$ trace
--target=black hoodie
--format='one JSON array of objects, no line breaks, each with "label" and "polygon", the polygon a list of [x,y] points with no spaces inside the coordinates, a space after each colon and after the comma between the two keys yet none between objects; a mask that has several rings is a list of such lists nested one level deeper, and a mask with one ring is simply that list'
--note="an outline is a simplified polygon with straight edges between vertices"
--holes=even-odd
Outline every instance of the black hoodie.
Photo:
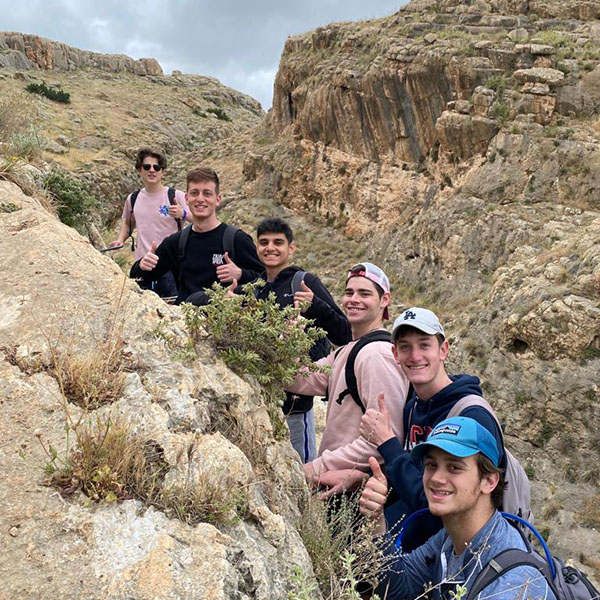
[{"label": "black hoodie", "polygon": [[[428,505],[422,484],[422,463],[413,459],[410,450],[417,444],[424,441],[432,429],[440,422],[445,419],[456,402],[468,395],[483,396],[478,377],[466,375],[449,376],[453,382],[427,400],[421,400],[415,393],[407,402],[404,409],[404,431],[406,432],[404,445],[395,437],[388,440],[379,446],[378,450],[384,459],[386,475],[393,491],[386,509],[386,518],[393,533],[399,520]],[[494,418],[485,408],[474,406],[465,409],[460,415],[475,419],[493,434],[499,447],[502,448],[502,436]],[[419,521],[420,534],[406,532],[405,539],[410,538],[410,547],[416,547],[441,528],[441,520],[431,516]],[[500,465],[505,466],[505,456],[502,452]]]},{"label": "black hoodie", "polygon": [[[303,316],[314,321],[315,326],[324,329],[330,342],[338,346],[346,345],[352,338],[351,327],[346,317],[320,279],[314,274],[307,272],[303,280],[314,294],[312,303]],[[265,285],[257,291],[257,297],[264,300],[270,292],[274,292],[277,302],[281,308],[294,304],[294,299],[292,289],[292,281],[295,273],[302,270],[299,266],[289,266],[282,270],[273,281],[267,281]],[[312,359],[317,360],[328,354],[330,349],[327,340],[323,338],[316,343],[310,353]],[[259,278],[266,281],[266,272]]]}]

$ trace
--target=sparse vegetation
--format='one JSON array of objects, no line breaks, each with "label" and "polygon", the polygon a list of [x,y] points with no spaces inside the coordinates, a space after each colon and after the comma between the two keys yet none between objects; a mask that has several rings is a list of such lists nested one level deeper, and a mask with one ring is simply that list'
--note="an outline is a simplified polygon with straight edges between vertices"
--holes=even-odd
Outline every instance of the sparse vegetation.
[{"label": "sparse vegetation", "polygon": [[61,103],[70,103],[70,93],[59,88],[49,87],[43,80],[42,83],[37,83],[33,82],[28,84],[25,89],[29,92],[43,96],[51,100]]},{"label": "sparse vegetation", "polygon": [[205,112],[213,114],[220,120],[226,121],[228,122],[232,121],[231,117],[226,113],[224,109],[216,107],[210,107],[205,110],[207,111]]},{"label": "sparse vegetation", "polygon": [[263,388],[269,411],[276,433],[283,435],[285,427],[281,421],[281,404],[285,386],[291,384],[296,374],[303,368],[313,371],[318,370],[308,354],[315,341],[326,335],[322,330],[307,326],[312,322],[300,317],[300,310],[291,306],[281,309],[275,300],[274,293],[264,300],[256,298],[255,290],[261,287],[261,283],[244,285],[245,294],[227,298],[227,289],[217,284],[207,291],[211,303],[203,308],[185,304],[183,308],[187,328],[192,340],[198,339],[206,329],[219,355],[230,368],[240,375],[251,375]]},{"label": "sparse vegetation", "polygon": [[93,214],[98,205],[96,200],[90,193],[86,184],[67,172],[59,168],[52,168],[44,178],[43,187],[52,197],[55,203],[58,216],[62,222],[76,229],[81,233],[85,235]]}]

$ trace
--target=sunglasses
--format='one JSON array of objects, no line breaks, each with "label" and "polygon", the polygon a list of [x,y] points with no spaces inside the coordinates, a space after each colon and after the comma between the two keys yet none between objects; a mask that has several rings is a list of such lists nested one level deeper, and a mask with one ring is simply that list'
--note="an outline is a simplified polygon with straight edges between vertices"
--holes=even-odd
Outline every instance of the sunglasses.
[{"label": "sunglasses", "polygon": [[149,171],[152,169],[157,172],[161,170],[161,166],[157,164],[143,164],[142,167],[145,171]]}]

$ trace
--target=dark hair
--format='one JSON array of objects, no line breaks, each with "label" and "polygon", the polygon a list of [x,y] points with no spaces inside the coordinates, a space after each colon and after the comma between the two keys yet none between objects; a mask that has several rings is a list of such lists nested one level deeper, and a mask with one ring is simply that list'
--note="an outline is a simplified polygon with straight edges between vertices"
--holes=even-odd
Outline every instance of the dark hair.
[{"label": "dark hair", "polygon": [[[405,335],[412,332],[416,332],[423,335],[430,335],[417,328],[410,325],[401,325],[396,331],[392,340],[394,344],[395,344],[400,336]],[[445,340],[444,335],[437,333],[433,335],[438,340],[438,344],[441,346]]]},{"label": "dark hair", "polygon": [[[360,274],[364,275],[365,269],[365,265],[359,264],[350,269],[348,276],[348,280],[354,274]],[[374,285],[379,296],[379,298],[382,298],[384,291],[382,287],[377,283],[367,277],[366,278]]]},{"label": "dark hair", "polygon": [[273,218],[267,218],[262,220],[257,227],[257,239],[262,235],[269,233],[280,233],[284,234],[289,244],[293,242],[293,233],[291,227],[282,219],[275,217]]},{"label": "dark hair", "polygon": [[145,158],[150,157],[154,158],[158,161],[158,165],[159,165],[163,171],[167,168],[167,161],[165,156],[161,153],[148,148],[143,148],[138,151],[136,156],[135,167],[136,170],[140,170],[142,168],[143,162]]},{"label": "dark hair", "polygon": [[214,182],[215,186],[215,190],[218,195],[219,193],[219,178],[217,174],[213,169],[206,167],[199,166],[191,170],[187,173],[186,184],[186,189],[189,189],[189,184],[192,182],[196,183],[210,181]]},{"label": "dark hair", "polygon": [[499,480],[497,485],[492,492],[490,497],[492,502],[493,507],[499,510],[502,508],[503,497],[507,484],[504,479],[504,470],[495,466],[489,458],[480,452],[477,455],[477,464],[480,480],[485,476],[495,473],[499,473]]}]

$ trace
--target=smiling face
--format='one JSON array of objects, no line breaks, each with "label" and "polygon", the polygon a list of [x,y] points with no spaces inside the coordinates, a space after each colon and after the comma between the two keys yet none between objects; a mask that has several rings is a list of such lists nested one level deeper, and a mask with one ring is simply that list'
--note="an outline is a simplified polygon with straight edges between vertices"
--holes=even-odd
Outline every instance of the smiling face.
[{"label": "smiling face", "polygon": [[217,206],[221,203],[221,195],[216,193],[216,184],[212,181],[189,181],[186,197],[187,206],[193,218],[201,221],[215,218],[216,210]]},{"label": "smiling face", "polygon": [[499,479],[498,473],[489,474],[481,476],[477,464],[477,454],[466,457],[456,457],[439,448],[434,447],[429,450],[424,461],[423,486],[429,505],[430,512],[436,516],[443,518],[455,516],[467,517],[472,513],[481,509],[491,510],[492,505],[490,495],[498,483]]},{"label": "smiling face", "polygon": [[444,363],[448,353],[449,345],[447,341],[440,342],[437,336],[428,334],[407,326],[397,337],[393,347],[393,351],[396,361],[403,371],[410,383],[412,383],[420,397],[427,399],[447,385],[449,381],[445,370]]},{"label": "smiling face", "polygon": [[[157,158],[150,156],[146,156],[142,162],[142,166],[137,170],[143,182],[145,187],[151,187],[160,183],[163,175],[163,169],[156,171],[154,166],[159,166],[159,162]],[[150,169],[146,171],[145,165],[149,165]]]},{"label": "smiling face", "polygon": [[269,271],[279,271],[288,266],[295,247],[293,242],[289,242],[284,233],[262,233],[257,240],[257,252],[259,259]]},{"label": "smiling face", "polygon": [[353,331],[354,337],[358,337],[371,330],[382,326],[384,308],[389,305],[390,297],[389,291],[380,295],[375,283],[364,277],[360,276],[356,276],[348,279],[342,301],[342,306]]}]

